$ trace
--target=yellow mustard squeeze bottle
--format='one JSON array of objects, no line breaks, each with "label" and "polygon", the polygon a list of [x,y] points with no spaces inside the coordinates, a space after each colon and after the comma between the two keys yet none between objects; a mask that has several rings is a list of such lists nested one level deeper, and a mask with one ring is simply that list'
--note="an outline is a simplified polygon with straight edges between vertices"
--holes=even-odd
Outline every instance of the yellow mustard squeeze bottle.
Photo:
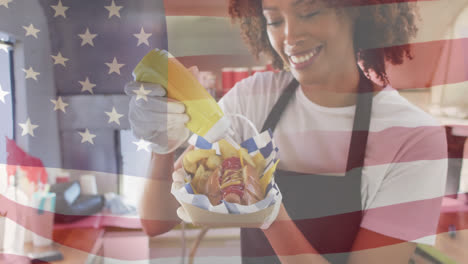
[{"label": "yellow mustard squeeze bottle", "polygon": [[189,130],[196,134],[201,136],[212,144],[232,133],[230,120],[226,117],[216,101],[191,73],[191,72],[174,57],[169,54],[166,50],[160,50],[156,49],[151,51],[146,55],[143,58],[135,68],[133,74],[136,81],[153,83],[161,85],[166,89],[168,98],[174,99],[183,103],[186,108],[186,112],[191,119],[186,125]]}]

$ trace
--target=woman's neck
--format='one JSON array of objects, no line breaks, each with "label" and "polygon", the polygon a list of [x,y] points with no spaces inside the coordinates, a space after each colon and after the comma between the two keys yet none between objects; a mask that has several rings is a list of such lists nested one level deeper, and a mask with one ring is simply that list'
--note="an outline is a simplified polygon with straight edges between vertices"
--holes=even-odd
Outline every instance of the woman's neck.
[{"label": "woman's neck", "polygon": [[318,105],[326,107],[342,107],[351,106],[355,104],[356,100],[356,93],[348,93],[328,91],[314,90],[315,91],[307,90],[303,89],[304,94],[309,100]]},{"label": "woman's neck", "polygon": [[[360,74],[358,69],[356,66],[354,69],[342,74],[336,74],[332,76],[322,84],[312,85],[308,85],[300,84],[304,94],[308,99],[316,104],[326,107],[343,107],[355,105],[358,92],[358,88],[360,79]],[[374,96],[384,88],[374,83],[373,82]]]}]

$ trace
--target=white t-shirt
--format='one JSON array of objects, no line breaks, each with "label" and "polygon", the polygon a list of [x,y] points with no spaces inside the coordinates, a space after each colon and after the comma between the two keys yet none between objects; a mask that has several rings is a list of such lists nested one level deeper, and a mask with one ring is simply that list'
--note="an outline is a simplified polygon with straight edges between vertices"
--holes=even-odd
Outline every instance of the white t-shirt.
[{"label": "white t-shirt", "polygon": [[[401,97],[397,91],[388,86],[373,98],[370,129],[361,185],[362,207],[365,211],[361,226],[379,233],[404,240],[433,244],[438,221],[441,198],[444,194],[447,168],[447,151],[445,131],[433,118]],[[279,169],[316,174],[328,174],[332,177],[344,177],[353,123],[355,106],[331,108],[318,105],[309,100],[299,87],[282,116],[274,132],[274,139],[279,150]],[[293,78],[292,74],[283,71],[278,73],[268,72],[256,74],[240,82],[223,97],[219,103],[224,112],[242,114],[252,121],[256,127],[260,131],[268,115],[281,94]],[[255,135],[253,129],[240,119],[233,119],[233,128],[236,132],[235,139],[240,142]]]}]

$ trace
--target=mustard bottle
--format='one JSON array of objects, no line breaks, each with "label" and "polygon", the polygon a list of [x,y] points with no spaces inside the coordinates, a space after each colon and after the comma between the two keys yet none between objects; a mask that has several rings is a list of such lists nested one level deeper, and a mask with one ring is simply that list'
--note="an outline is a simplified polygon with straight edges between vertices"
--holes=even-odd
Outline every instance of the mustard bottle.
[{"label": "mustard bottle", "polygon": [[135,68],[133,74],[136,81],[153,83],[161,85],[166,89],[168,98],[182,102],[186,108],[186,112],[190,119],[186,125],[188,129],[212,143],[233,134],[230,120],[225,115],[215,100],[203,86],[198,81],[185,66],[180,63],[176,58],[172,56],[165,50],[156,49],[151,51],[146,55],[143,58]]}]

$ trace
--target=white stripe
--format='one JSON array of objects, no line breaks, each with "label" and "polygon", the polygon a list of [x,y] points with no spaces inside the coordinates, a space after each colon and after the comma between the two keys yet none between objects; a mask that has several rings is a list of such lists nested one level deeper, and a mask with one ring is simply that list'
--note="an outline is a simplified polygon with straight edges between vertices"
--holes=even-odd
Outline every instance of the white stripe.
[{"label": "white stripe", "polygon": [[[459,32],[455,35],[449,34],[452,30],[453,25],[457,19],[462,19],[459,21],[465,21],[466,24],[468,13],[468,5],[466,0],[441,0],[437,1],[425,1],[417,2],[422,21],[417,24],[419,28],[417,37],[411,43],[459,38],[468,37],[468,32]],[[465,12],[461,12],[464,8]]]},{"label": "white stripe", "polygon": [[246,46],[242,41],[240,37],[240,32],[237,26],[232,26],[228,18],[222,17],[196,16],[167,16],[166,18],[168,37],[168,45],[170,53],[177,57],[186,56],[215,55],[248,55],[250,54]]},{"label": "white stripe", "polygon": [[[168,37],[168,45],[170,53],[177,57],[186,56],[215,55],[250,55],[246,45],[241,41],[239,25],[231,25],[229,17],[195,16],[167,16],[166,18]],[[461,12],[465,8],[467,8],[466,0],[441,0],[437,1],[422,1],[417,3],[422,21],[417,20],[419,30],[415,39],[411,40],[410,43],[424,42],[456,38],[463,38],[468,37],[468,31],[459,31],[454,35],[450,33],[456,18],[462,17],[463,24],[466,24],[467,11]],[[406,43],[395,43],[394,45],[408,44]],[[400,3],[392,3],[391,5],[397,5]]]}]

